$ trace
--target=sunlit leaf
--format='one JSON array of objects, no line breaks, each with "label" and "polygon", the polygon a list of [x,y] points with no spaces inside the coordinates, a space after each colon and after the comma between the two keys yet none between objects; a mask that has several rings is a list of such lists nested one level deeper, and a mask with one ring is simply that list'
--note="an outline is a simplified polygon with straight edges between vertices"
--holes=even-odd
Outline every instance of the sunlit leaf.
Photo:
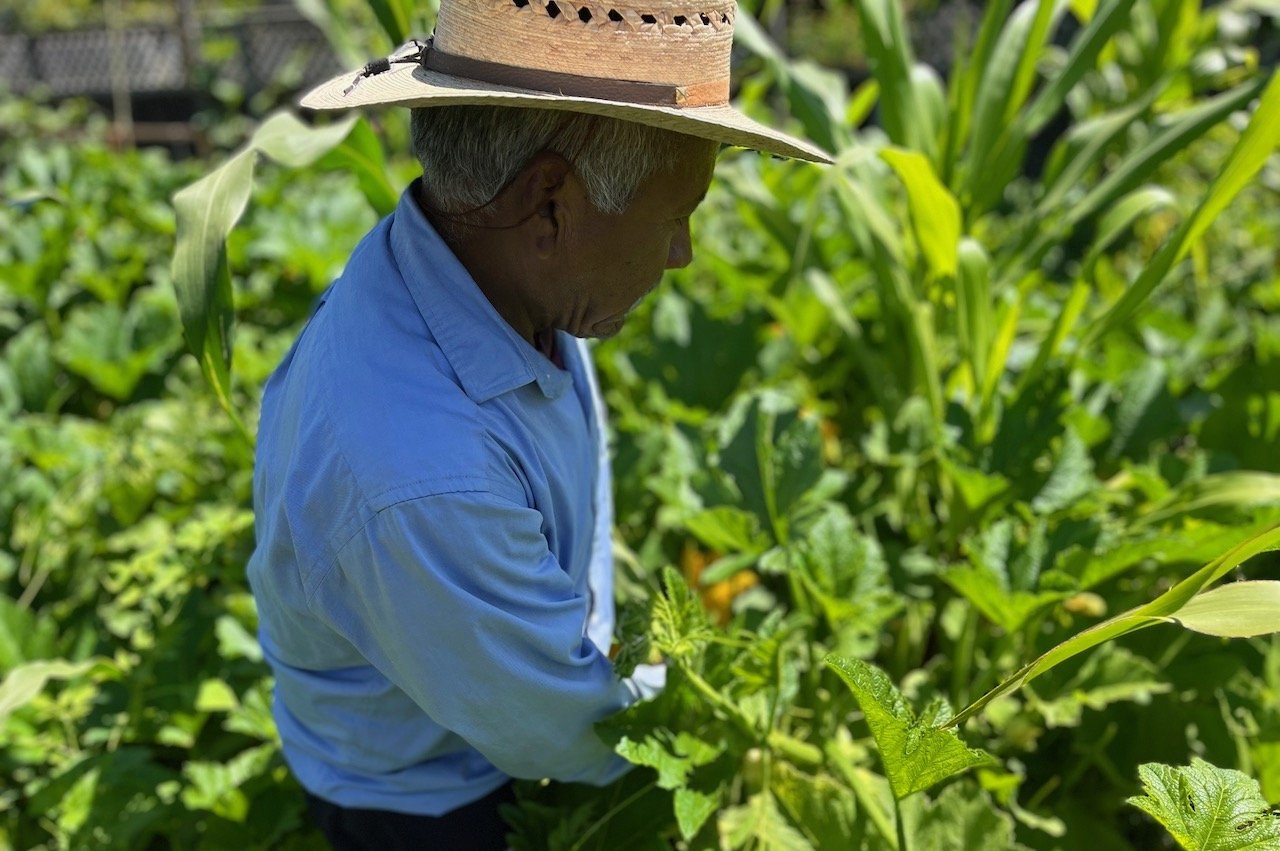
[{"label": "sunlit leaf", "polygon": [[823,661],[845,681],[863,713],[879,750],[886,774],[896,796],[901,799],[972,767],[994,762],[990,755],[965,745],[953,730],[941,729],[938,725],[946,722],[949,712],[942,704],[930,706],[919,718],[882,670],[862,661],[828,654]]},{"label": "sunlit leaf", "polygon": [[795,827],[790,824],[778,807],[774,797],[769,791],[762,791],[751,796],[745,804],[720,811],[718,826],[729,848],[740,848],[745,846],[750,839],[757,843],[754,847],[766,851],[815,851],[813,847]]},{"label": "sunlit leaf", "polygon": [[1182,606],[1171,618],[1185,627],[1201,633],[1228,638],[1250,637],[1280,632],[1280,581],[1268,580],[1254,580],[1229,583],[1201,593]]},{"label": "sunlit leaf", "polygon": [[939,180],[925,157],[917,152],[892,147],[881,150],[880,156],[895,170],[906,189],[913,230],[918,243],[934,274],[940,276],[955,276],[957,272],[958,254],[961,231],[961,217],[959,205],[951,194]]},{"label": "sunlit leaf", "polygon": [[1197,757],[1193,757],[1190,765],[1179,767],[1150,763],[1138,767],[1145,795],[1128,798],[1128,803],[1142,810],[1160,822],[1186,851],[1262,851],[1280,847],[1280,818],[1261,795],[1257,781],[1236,770],[1219,768]]},{"label": "sunlit leaf", "polygon": [[109,674],[117,672],[119,668],[107,659],[98,658],[75,662],[60,660],[43,660],[25,663],[10,670],[0,683],[0,722],[4,722],[12,712],[30,701],[41,692],[50,680],[61,680],[74,678],[95,670]]},{"label": "sunlit leaf", "polygon": [[948,726],[961,724],[997,697],[1013,691],[1066,660],[1122,635],[1167,621],[1195,596],[1244,561],[1263,552],[1280,549],[1280,526],[1274,526],[1243,541],[1181,581],[1149,603],[1131,609],[1079,633],[1056,646],[1019,670],[947,722]]}]

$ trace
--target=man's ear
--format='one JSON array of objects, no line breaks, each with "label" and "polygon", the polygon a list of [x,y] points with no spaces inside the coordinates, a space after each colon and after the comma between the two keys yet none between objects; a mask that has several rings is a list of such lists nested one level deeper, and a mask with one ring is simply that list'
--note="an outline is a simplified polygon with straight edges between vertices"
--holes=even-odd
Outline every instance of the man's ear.
[{"label": "man's ear", "polygon": [[528,222],[535,252],[538,257],[545,259],[555,252],[563,236],[567,207],[566,202],[572,169],[568,161],[555,152],[544,151],[535,155],[522,171],[516,182],[519,189],[517,200],[519,208],[519,218]]}]

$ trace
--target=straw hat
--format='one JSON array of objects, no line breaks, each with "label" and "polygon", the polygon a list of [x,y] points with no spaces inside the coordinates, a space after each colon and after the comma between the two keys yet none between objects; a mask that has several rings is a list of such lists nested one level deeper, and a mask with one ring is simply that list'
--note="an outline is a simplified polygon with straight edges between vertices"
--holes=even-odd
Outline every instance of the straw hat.
[{"label": "straw hat", "polygon": [[414,41],[391,56],[334,78],[311,91],[300,102],[304,108],[327,110],[386,104],[414,107],[467,104],[539,107],[605,115],[790,158],[831,164],[831,155],[809,143],[756,122],[729,104],[730,56],[736,7],[736,0],[441,0],[434,35],[424,43]]}]

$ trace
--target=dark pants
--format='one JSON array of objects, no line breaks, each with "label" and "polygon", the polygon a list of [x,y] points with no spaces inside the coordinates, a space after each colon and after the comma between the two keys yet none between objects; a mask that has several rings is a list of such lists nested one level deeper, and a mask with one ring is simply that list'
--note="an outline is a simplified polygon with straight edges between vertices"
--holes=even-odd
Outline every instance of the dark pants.
[{"label": "dark pants", "polygon": [[508,847],[504,837],[508,828],[498,812],[499,803],[516,801],[511,781],[482,798],[438,817],[380,810],[344,807],[304,791],[309,816],[313,824],[322,831],[336,851],[454,851],[504,851]]}]

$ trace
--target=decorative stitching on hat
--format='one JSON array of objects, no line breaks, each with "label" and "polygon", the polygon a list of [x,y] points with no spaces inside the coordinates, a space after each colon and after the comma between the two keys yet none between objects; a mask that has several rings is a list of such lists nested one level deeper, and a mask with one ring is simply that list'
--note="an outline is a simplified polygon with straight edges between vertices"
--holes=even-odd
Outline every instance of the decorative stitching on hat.
[{"label": "decorative stitching on hat", "polygon": [[733,9],[703,11],[693,10],[676,13],[669,10],[642,12],[632,9],[619,10],[613,6],[598,3],[564,0],[564,6],[557,0],[509,0],[514,6],[524,11],[544,15],[550,19],[567,24],[584,24],[627,32],[653,32],[677,34],[692,34],[708,30],[715,32],[734,27]]}]

